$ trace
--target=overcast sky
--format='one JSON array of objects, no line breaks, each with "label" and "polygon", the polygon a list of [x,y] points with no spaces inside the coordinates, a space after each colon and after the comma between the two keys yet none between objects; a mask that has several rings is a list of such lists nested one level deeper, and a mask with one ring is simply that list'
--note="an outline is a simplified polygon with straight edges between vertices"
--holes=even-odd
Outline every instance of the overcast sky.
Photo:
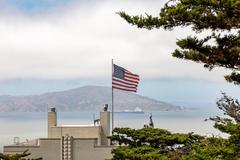
[{"label": "overcast sky", "polygon": [[[189,28],[181,28],[171,31],[165,31],[161,29],[150,30],[139,29],[128,24],[115,13],[119,11],[126,11],[131,14],[149,13],[156,16],[165,1],[147,0],[119,0],[113,1],[101,0],[1,0],[0,1],[0,94],[38,94],[46,91],[66,89],[87,84],[106,85],[110,83],[111,61],[113,58],[116,63],[140,75],[142,82],[140,89],[141,94],[155,98],[170,101],[176,99],[180,101],[187,101],[187,96],[200,96],[204,91],[212,93],[214,101],[221,90],[228,90],[234,95],[240,95],[239,89],[235,86],[228,84],[224,81],[223,77],[228,71],[224,69],[215,69],[210,72],[199,64],[174,58],[169,54],[177,47],[175,43],[176,39],[183,38],[190,34],[193,34]],[[153,89],[160,88],[158,89],[168,88],[170,92],[167,99],[165,93]],[[194,88],[197,94],[191,95]],[[209,85],[208,90],[201,89]],[[184,98],[180,99],[183,94],[187,94]],[[186,88],[185,92],[181,91]],[[177,83],[180,87],[176,87]],[[206,94],[208,98],[210,94]]]}]

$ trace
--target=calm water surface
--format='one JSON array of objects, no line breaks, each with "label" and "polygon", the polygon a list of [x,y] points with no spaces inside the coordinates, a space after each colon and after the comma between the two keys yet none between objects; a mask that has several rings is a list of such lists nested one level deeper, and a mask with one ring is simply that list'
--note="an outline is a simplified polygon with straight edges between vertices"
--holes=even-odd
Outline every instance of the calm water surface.
[{"label": "calm water surface", "polygon": [[[4,145],[13,144],[13,137],[19,137],[20,141],[24,141],[33,139],[38,138],[47,138],[47,113],[20,112],[13,112],[11,113],[0,113],[0,151],[2,151],[2,146]],[[173,132],[183,132],[181,133],[194,132],[203,135],[222,135],[219,131],[213,128],[213,123],[210,121],[205,122],[204,119],[217,114],[215,113],[210,113],[205,111],[197,110],[191,111],[169,112],[152,112],[155,127],[159,128],[166,129]],[[142,128],[144,124],[149,124],[149,117],[150,113],[139,114],[127,113],[115,113],[115,127],[121,127]],[[93,124],[93,117],[99,118],[99,114],[94,112],[58,112],[58,124]]]}]

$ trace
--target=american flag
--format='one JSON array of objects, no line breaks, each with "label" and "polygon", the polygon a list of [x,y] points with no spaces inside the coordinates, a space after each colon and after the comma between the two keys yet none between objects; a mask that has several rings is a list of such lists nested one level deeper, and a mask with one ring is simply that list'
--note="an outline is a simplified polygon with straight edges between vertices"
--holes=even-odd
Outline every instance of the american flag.
[{"label": "american flag", "polygon": [[131,72],[125,69],[124,68],[117,65],[113,64],[113,70],[112,83],[112,87],[116,89],[127,91],[133,92],[137,92],[137,89],[138,85],[140,78],[139,80],[139,75],[131,73]]}]

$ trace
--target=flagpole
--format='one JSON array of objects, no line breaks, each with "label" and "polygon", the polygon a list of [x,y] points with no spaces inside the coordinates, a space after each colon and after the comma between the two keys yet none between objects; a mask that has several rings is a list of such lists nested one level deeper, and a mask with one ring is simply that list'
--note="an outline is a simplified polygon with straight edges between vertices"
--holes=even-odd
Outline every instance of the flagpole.
[{"label": "flagpole", "polygon": [[[113,135],[114,123],[114,93],[113,84],[112,86],[112,133]],[[114,67],[113,58],[112,61],[112,81],[113,79]]]}]

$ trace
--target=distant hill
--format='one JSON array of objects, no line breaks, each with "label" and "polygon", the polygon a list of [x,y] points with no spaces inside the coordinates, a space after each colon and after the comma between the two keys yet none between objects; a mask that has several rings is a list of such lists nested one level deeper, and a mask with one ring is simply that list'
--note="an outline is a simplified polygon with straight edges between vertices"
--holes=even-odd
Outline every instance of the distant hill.
[{"label": "distant hill", "polygon": [[[19,111],[47,111],[51,107],[56,107],[58,111],[98,111],[103,109],[103,104],[107,104],[111,105],[111,87],[90,86],[86,86],[82,87],[65,91],[46,93],[41,95],[21,96],[0,96],[0,112]],[[152,99],[132,93],[115,90],[114,93],[114,101],[116,111],[130,110],[134,110],[136,107],[140,108],[144,111],[160,111],[181,110],[181,107],[176,106],[163,102]]]}]

